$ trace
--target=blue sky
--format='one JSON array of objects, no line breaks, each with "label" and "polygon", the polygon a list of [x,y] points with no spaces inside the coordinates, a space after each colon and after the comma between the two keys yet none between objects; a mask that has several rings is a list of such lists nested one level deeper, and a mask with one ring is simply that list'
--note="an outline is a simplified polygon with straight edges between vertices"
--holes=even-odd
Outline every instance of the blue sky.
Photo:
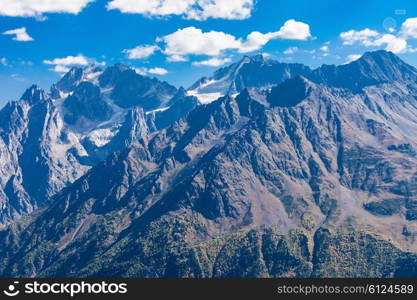
[{"label": "blue sky", "polygon": [[139,72],[165,80],[174,85],[187,87],[200,77],[211,73],[223,65],[239,59],[243,56],[264,53],[283,62],[302,62],[314,68],[322,64],[342,64],[357,57],[367,51],[378,49],[389,49],[409,63],[417,67],[417,5],[415,0],[392,1],[366,0],[337,1],[331,0],[176,0],[0,0],[0,106],[11,99],[17,99],[28,86],[34,83],[47,88],[61,77],[64,71],[73,66],[84,66],[91,63],[110,65],[120,62],[136,67]]}]

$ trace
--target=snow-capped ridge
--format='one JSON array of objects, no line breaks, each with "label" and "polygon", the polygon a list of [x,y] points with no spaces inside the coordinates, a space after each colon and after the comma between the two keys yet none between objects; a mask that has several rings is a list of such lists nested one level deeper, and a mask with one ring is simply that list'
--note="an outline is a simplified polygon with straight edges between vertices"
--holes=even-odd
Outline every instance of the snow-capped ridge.
[{"label": "snow-capped ridge", "polygon": [[246,88],[252,88],[267,89],[285,80],[298,75],[306,75],[311,72],[310,68],[301,64],[291,64],[278,62],[268,58],[264,54],[259,54],[251,57],[245,56],[239,61],[228,66],[221,68],[213,73],[211,77],[204,77],[192,85],[188,90],[189,95],[196,96],[203,103],[209,103],[224,95],[234,95],[240,92]]}]

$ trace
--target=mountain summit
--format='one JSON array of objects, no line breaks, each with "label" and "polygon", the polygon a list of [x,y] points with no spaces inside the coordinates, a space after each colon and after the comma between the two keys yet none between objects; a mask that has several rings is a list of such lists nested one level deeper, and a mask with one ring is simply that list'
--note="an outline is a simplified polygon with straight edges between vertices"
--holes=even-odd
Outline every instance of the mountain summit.
[{"label": "mountain summit", "polygon": [[252,57],[245,56],[242,60],[229,66],[222,68],[217,71],[210,77],[205,77],[196,82],[188,89],[188,93],[199,98],[201,102],[206,103],[210,102],[224,95],[228,94],[233,95],[241,92],[246,88],[260,88],[265,89],[298,75],[303,75],[305,76],[311,72],[309,68],[301,64],[293,63],[295,64],[281,63],[270,59],[260,54]]},{"label": "mountain summit", "polygon": [[407,64],[391,52],[381,50],[379,51],[365,53],[361,58],[348,64],[339,66],[329,65],[325,65],[315,70],[308,76],[312,81],[336,87],[346,88],[357,91],[364,87],[394,81],[408,81],[417,82],[417,70],[413,67]]}]

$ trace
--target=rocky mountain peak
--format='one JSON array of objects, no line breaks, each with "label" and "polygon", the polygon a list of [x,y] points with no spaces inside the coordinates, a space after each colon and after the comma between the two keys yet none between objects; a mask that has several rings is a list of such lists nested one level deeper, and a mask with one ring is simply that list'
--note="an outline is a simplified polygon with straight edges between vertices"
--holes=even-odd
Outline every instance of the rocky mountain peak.
[{"label": "rocky mountain peak", "polygon": [[417,69],[410,65],[406,63],[393,53],[389,51],[379,50],[380,51],[367,52],[359,59],[351,63],[353,66],[358,65],[358,68],[362,67],[362,71],[368,70],[374,73],[374,77],[379,79],[388,81],[405,80],[415,80],[417,77]]},{"label": "rocky mountain peak", "polygon": [[61,80],[57,82],[54,86],[54,87],[63,92],[67,93],[73,90],[74,88],[79,82],[82,78],[83,74],[83,68],[74,67],[62,77]]},{"label": "rocky mountain peak", "polygon": [[40,102],[41,102],[48,98],[47,94],[43,89],[36,85],[33,85],[25,91],[21,98],[21,99],[26,101],[30,104],[34,104]]},{"label": "rocky mountain peak", "polygon": [[308,77],[314,82],[321,83],[335,87],[343,88],[347,88],[353,91],[359,91],[363,88],[368,86],[380,84],[392,81],[408,81],[417,82],[417,70],[403,61],[391,52],[380,50],[379,51],[369,52],[365,53],[361,58],[348,64],[339,66],[331,65],[324,65],[313,71]]},{"label": "rocky mountain peak", "polygon": [[244,56],[244,58],[240,60],[239,64],[242,65],[246,63],[248,63],[261,64],[261,65],[269,62],[269,58],[264,54],[260,53],[252,56]]},{"label": "rocky mountain peak", "polygon": [[251,57],[246,56],[238,62],[222,68],[218,70],[210,77],[204,77],[191,86],[188,91],[190,94],[195,96],[204,103],[210,102],[218,98],[223,95],[229,94],[231,95],[242,92],[246,88],[256,88],[265,89],[280,83],[288,79],[298,75],[302,75],[306,76],[311,72],[310,68],[301,64],[293,64],[283,63],[267,58],[262,53]]}]

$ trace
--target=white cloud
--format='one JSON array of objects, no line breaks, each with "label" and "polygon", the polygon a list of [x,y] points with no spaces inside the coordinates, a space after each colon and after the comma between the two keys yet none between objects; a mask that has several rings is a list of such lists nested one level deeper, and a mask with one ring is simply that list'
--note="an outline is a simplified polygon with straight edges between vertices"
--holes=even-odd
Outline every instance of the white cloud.
[{"label": "white cloud", "polygon": [[168,56],[167,59],[168,62],[185,62],[189,60],[185,57],[180,55],[170,55],[172,56]]},{"label": "white cloud", "polygon": [[155,16],[181,15],[188,19],[203,20],[210,18],[235,19],[245,19],[250,17],[254,6],[254,0],[167,0],[113,0],[107,4],[107,9],[111,10],[116,9],[123,13],[140,14],[150,17]]},{"label": "white cloud", "polygon": [[7,58],[3,57],[1,58],[0,59],[0,64],[4,66],[7,66],[8,65],[8,61]]},{"label": "white cloud", "polygon": [[403,53],[408,51],[408,47],[406,39],[396,36],[392,34],[381,34],[376,31],[371,30],[367,28],[361,31],[349,30],[351,31],[341,33],[340,36],[342,39],[344,45],[352,45],[356,43],[362,44],[363,46],[370,47],[378,47],[385,46],[385,49],[394,53]]},{"label": "white cloud", "polygon": [[96,1],[94,0],[0,0],[0,15],[17,17],[15,16],[26,17],[33,17],[40,16],[45,13],[65,13],[78,14],[88,3]]},{"label": "white cloud", "polygon": [[283,26],[276,32],[270,32],[264,34],[256,31],[251,33],[247,36],[246,41],[242,42],[239,51],[241,53],[245,53],[255,51],[260,49],[271,40],[277,39],[300,40],[307,40],[313,37],[312,36],[310,31],[310,27],[308,24],[291,19],[285,22]]},{"label": "white cloud", "polygon": [[215,57],[207,60],[193,62],[193,65],[198,66],[205,66],[218,67],[230,62],[231,62],[231,59],[229,58],[219,58]]},{"label": "white cloud", "polygon": [[323,46],[319,49],[324,52],[328,52],[329,51],[329,47],[326,45]]},{"label": "white cloud", "polygon": [[16,36],[12,38],[14,39],[12,40],[24,42],[33,41],[34,39],[26,32],[26,28],[25,27],[21,27],[16,29],[10,30],[3,32],[4,35],[14,35]]},{"label": "white cloud", "polygon": [[349,55],[348,55],[345,62],[343,63],[346,64],[350,63],[354,61],[355,61],[361,57],[363,55],[357,54],[351,54]]},{"label": "white cloud", "polygon": [[284,39],[297,40],[306,40],[310,38],[312,38],[310,30],[310,26],[308,24],[291,19],[287,21],[283,25],[278,32],[270,33],[271,39],[276,38]]},{"label": "white cloud", "polygon": [[271,40],[277,39],[300,40],[307,40],[313,37],[312,36],[310,31],[310,27],[308,24],[291,19],[285,22],[283,26],[276,32],[270,32],[264,34],[256,31],[251,33],[247,36],[246,41],[241,42],[239,49],[239,53],[245,53],[259,50]]},{"label": "white cloud", "polygon": [[371,39],[379,35],[378,31],[371,30],[368,28],[365,29],[360,31],[352,30],[350,30],[346,32],[342,32],[340,35],[344,45],[352,45],[357,42],[360,42],[365,43]]},{"label": "white cloud", "polygon": [[214,31],[206,32],[202,32],[202,30],[194,27],[188,27],[183,29],[179,29],[173,33],[158,39],[158,41],[163,41],[165,44],[165,48],[164,53],[171,57],[174,56],[184,56],[192,54],[199,55],[218,56],[221,51],[228,49],[237,49],[241,46],[241,42],[231,35],[223,32]]},{"label": "white cloud", "polygon": [[146,68],[142,67],[140,68],[136,68],[134,69],[138,74],[143,75],[153,74],[156,75],[164,75],[168,74],[168,70],[167,70],[163,68],[158,67],[152,68]]},{"label": "white cloud", "polygon": [[82,55],[78,55],[76,56],[69,56],[62,58],[56,58],[52,60],[46,60],[42,61],[46,64],[55,65],[69,66],[70,65],[78,65],[85,66],[89,64],[89,62],[88,58]]},{"label": "white cloud", "polygon": [[407,49],[407,41],[401,38],[395,36],[391,34],[384,34],[384,35],[377,39],[373,41],[367,43],[367,45],[372,46],[379,46],[386,45],[386,50],[395,53],[401,53],[406,51]]},{"label": "white cloud", "polygon": [[70,71],[70,67],[62,65],[56,65],[51,69],[49,70],[51,70],[58,73],[66,73]]},{"label": "white cloud", "polygon": [[152,68],[148,69],[148,73],[152,74],[163,75],[168,74],[168,70],[164,69],[165,68],[156,67],[154,68]]},{"label": "white cloud", "polygon": [[277,32],[263,33],[255,31],[250,33],[244,40],[227,33],[216,31],[205,32],[195,27],[187,27],[165,36],[157,39],[157,42],[163,42],[165,45],[163,52],[168,56],[168,61],[185,61],[187,55],[204,55],[218,57],[223,51],[230,50],[236,50],[240,53],[246,53],[259,50],[272,39],[286,39],[305,40],[311,38],[310,28],[308,24],[289,19]]},{"label": "white cloud", "polygon": [[94,59],[88,58],[81,54],[80,54],[76,56],[69,56],[61,58],[57,58],[50,60],[44,60],[43,63],[46,64],[50,65],[54,65],[54,66],[51,70],[58,73],[64,73],[69,71],[71,66],[86,66],[90,64],[94,64],[105,65],[105,62],[99,63]]},{"label": "white cloud", "polygon": [[146,45],[142,46],[138,46],[132,49],[126,49],[121,52],[125,53],[128,59],[140,59],[147,58],[154,54],[156,52],[155,51],[159,50],[159,47],[154,45]]},{"label": "white cloud", "polygon": [[196,1],[197,5],[187,14],[187,18],[191,19],[204,20],[211,17],[211,18],[234,19],[240,20],[249,18],[251,14],[254,4],[254,0],[232,0],[234,1],[226,0],[199,0],[201,1]]},{"label": "white cloud", "polygon": [[241,53],[246,53],[256,51],[260,49],[269,42],[271,38],[271,34],[263,34],[259,32],[252,32],[247,36],[246,41],[242,42],[240,40],[240,45],[237,50]]},{"label": "white cloud", "polygon": [[185,14],[185,12],[197,1],[193,0],[114,0],[108,3],[107,8],[109,10],[117,9],[123,13],[138,14],[142,14],[146,16],[156,16],[179,15]]},{"label": "white cloud", "polygon": [[284,54],[288,55],[293,54],[299,50],[299,48],[297,47],[290,47],[283,51]]},{"label": "white cloud", "polygon": [[409,18],[405,20],[401,27],[401,35],[405,38],[416,38],[417,40],[417,18]]}]

